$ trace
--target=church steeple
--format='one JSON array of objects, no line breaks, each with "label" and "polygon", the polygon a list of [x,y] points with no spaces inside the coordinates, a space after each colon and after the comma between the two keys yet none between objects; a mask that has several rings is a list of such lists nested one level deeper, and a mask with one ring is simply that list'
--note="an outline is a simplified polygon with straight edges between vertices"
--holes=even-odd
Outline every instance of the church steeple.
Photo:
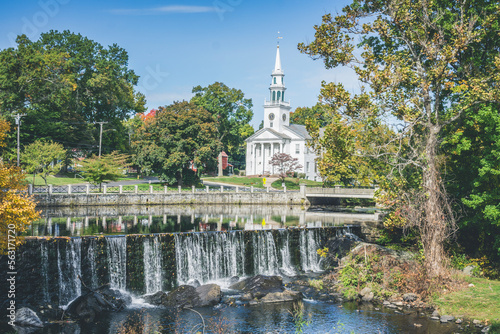
[{"label": "church steeple", "polygon": [[284,74],[281,63],[279,43],[276,52],[275,65],[271,75],[271,84],[269,88],[270,94],[269,101],[265,101],[264,127],[272,128],[277,131],[281,132],[283,126],[289,126],[289,116],[290,106],[289,102],[285,102],[285,92],[286,88],[284,84]]}]

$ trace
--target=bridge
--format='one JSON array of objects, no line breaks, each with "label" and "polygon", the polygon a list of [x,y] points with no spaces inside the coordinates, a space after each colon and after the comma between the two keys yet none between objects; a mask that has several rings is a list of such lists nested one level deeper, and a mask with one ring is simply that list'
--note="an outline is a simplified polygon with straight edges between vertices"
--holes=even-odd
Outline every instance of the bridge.
[{"label": "bridge", "polygon": [[376,188],[348,188],[344,187],[336,186],[332,188],[314,187],[307,187],[303,186],[301,189],[302,195],[306,197],[310,200],[313,198],[323,198],[344,199],[348,198],[367,199],[374,199]]}]

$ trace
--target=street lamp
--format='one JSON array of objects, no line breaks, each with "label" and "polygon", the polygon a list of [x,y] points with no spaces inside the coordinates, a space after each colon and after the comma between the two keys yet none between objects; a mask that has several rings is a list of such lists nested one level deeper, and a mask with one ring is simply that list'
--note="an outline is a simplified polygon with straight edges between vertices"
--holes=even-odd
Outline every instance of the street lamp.
[{"label": "street lamp", "polygon": [[100,130],[99,147],[99,157],[101,157],[101,152],[102,140],[103,124],[107,124],[109,122],[94,122],[100,125]]},{"label": "street lamp", "polygon": [[23,117],[27,115],[25,114],[16,114],[15,116],[14,114],[16,124],[17,126],[17,167],[21,166],[20,165],[20,129],[21,117]]}]

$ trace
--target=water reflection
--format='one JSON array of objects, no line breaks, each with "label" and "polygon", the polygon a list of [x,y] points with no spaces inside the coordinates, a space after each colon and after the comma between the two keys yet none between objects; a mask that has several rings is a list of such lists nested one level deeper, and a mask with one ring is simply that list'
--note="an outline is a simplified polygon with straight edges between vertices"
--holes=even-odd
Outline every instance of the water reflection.
[{"label": "water reflection", "polygon": [[315,210],[309,210],[296,206],[243,206],[230,205],[226,206],[145,206],[54,208],[47,208],[42,211],[42,218],[32,224],[29,235],[36,236],[80,236],[100,234],[138,234],[213,231],[244,230],[277,229],[288,227],[318,227],[337,226],[378,221],[379,213],[374,210],[360,210],[352,212],[330,212]]}]

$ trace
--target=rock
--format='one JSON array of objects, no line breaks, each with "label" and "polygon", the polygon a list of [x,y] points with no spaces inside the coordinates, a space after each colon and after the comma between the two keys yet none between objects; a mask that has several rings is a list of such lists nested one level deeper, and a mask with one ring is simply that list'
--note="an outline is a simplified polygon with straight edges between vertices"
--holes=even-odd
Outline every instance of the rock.
[{"label": "rock", "polygon": [[384,299],[383,305],[386,306],[391,305],[391,303],[389,301],[385,300]]},{"label": "rock", "polygon": [[166,293],[162,291],[159,291],[153,294],[143,296],[143,298],[147,304],[148,303],[154,305],[162,305],[166,299],[167,295]]},{"label": "rock", "polygon": [[362,297],[370,293],[371,293],[371,289],[368,287],[366,287],[362,289],[359,293],[360,296]]},{"label": "rock", "polygon": [[457,324],[460,324],[464,321],[462,319],[458,319],[454,322]]},{"label": "rock", "polygon": [[398,307],[396,305],[392,304],[387,304],[389,305],[384,305],[389,308],[395,309]]},{"label": "rock", "polygon": [[416,294],[412,293],[406,293],[408,294],[404,294],[402,297],[405,302],[412,302],[416,300],[417,300],[418,296]]},{"label": "rock", "polygon": [[242,295],[241,300],[244,301],[249,301],[253,299],[252,294],[250,293],[246,293]]},{"label": "rock", "polygon": [[238,282],[241,279],[238,276],[234,276],[230,278],[229,281],[229,285],[232,285]]},{"label": "rock", "polygon": [[443,323],[450,322],[450,321],[454,321],[456,319],[453,316],[449,315],[444,315],[440,317],[440,321]]},{"label": "rock", "polygon": [[395,301],[397,302],[393,302],[394,305],[399,306],[404,306],[404,303],[400,301]]},{"label": "rock", "polygon": [[245,279],[230,286],[230,289],[240,290],[251,293],[255,297],[260,298],[269,293],[278,292],[283,292],[284,290],[281,276],[271,276],[257,275],[252,277]]},{"label": "rock", "polygon": [[440,318],[436,316],[435,318],[435,316],[431,316],[430,319],[433,320],[440,320]]},{"label": "rock", "polygon": [[374,298],[374,293],[370,291],[370,292],[362,297],[362,301],[367,302],[371,302]]},{"label": "rock", "polygon": [[163,305],[170,308],[187,308],[196,307],[200,305],[201,303],[200,299],[195,287],[188,285],[181,285],[167,294],[165,298],[162,302],[162,306]]},{"label": "rock", "polygon": [[188,285],[190,285],[196,288],[202,285],[200,283],[197,279],[192,279],[188,281],[187,284]]},{"label": "rock", "polygon": [[489,325],[488,327],[484,327],[481,331],[483,333],[488,333],[490,328]]},{"label": "rock", "polygon": [[474,265],[470,265],[466,267],[462,270],[465,275],[472,276],[472,274],[474,270],[475,268],[476,270],[476,266]]},{"label": "rock", "polygon": [[266,295],[259,300],[260,303],[267,303],[286,302],[302,300],[303,296],[301,292],[293,291],[290,290],[286,290],[282,292],[274,292],[266,294]]},{"label": "rock", "polygon": [[105,286],[93,291],[92,291],[80,296],[70,303],[66,311],[68,315],[76,319],[86,322],[92,322],[100,314],[105,311],[119,311],[126,307],[131,301],[131,297],[127,295],[123,295],[120,291],[111,289]]},{"label": "rock", "polygon": [[24,307],[19,309],[18,309],[15,314],[15,323],[17,326],[28,327],[38,327],[40,328],[44,326],[43,323],[39,318],[35,312],[28,308]]},{"label": "rock", "polygon": [[436,310],[434,310],[432,314],[432,317],[439,317],[439,312]]},{"label": "rock", "polygon": [[220,302],[222,297],[221,293],[221,289],[219,285],[215,284],[205,284],[207,285],[203,285],[196,288],[196,291],[200,300],[200,305],[198,306],[212,306],[216,305]]}]

